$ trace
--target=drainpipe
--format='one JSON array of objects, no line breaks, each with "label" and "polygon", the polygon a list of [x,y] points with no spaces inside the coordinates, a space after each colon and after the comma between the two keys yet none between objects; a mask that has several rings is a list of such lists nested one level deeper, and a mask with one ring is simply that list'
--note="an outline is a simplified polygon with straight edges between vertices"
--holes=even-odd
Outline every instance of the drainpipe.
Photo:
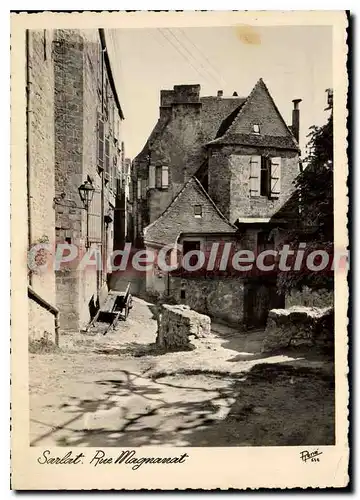
[{"label": "drainpipe", "polygon": [[[31,91],[30,88],[31,84],[30,77],[30,42],[29,31],[27,28],[26,33],[26,135],[27,141],[26,152],[27,174],[27,198],[28,220],[28,244],[29,250],[32,243],[32,231],[31,224],[32,218],[31,195],[30,196],[31,188],[31,162],[30,158],[31,154],[31,143],[30,145],[31,137],[30,129],[31,127],[31,102],[30,95]],[[32,274],[30,271],[29,276],[29,284],[32,285]]]}]

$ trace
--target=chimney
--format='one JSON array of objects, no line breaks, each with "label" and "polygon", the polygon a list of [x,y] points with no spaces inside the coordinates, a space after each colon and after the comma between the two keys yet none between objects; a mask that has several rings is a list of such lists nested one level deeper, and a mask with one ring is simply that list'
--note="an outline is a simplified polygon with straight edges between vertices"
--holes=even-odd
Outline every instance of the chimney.
[{"label": "chimney", "polygon": [[299,142],[299,134],[300,122],[299,103],[303,100],[301,99],[295,99],[291,102],[293,102],[294,106],[292,113],[292,130],[293,134],[298,142]]},{"label": "chimney", "polygon": [[238,95],[238,94],[235,90],[233,93],[234,98],[235,97],[239,96]]},{"label": "chimney", "polygon": [[223,90],[218,90],[217,93],[217,97],[222,97],[223,95]]},{"label": "chimney", "polygon": [[169,114],[169,112],[171,116],[171,108],[174,98],[174,91],[172,90],[161,90],[160,93],[160,118],[166,118]]}]

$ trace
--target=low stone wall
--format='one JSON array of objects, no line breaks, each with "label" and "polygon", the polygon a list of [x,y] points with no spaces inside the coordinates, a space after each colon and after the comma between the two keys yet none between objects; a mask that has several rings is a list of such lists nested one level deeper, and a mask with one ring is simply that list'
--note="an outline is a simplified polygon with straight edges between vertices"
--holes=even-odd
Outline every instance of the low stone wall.
[{"label": "low stone wall", "polygon": [[211,321],[209,317],[191,310],[189,306],[183,305],[173,305],[163,304],[160,309],[158,317],[158,329],[156,342],[159,347],[170,350],[187,350],[195,348],[190,342],[195,338],[201,338],[206,336],[210,333],[211,327]]},{"label": "low stone wall", "polygon": [[288,309],[273,309],[269,313],[266,329],[266,336],[263,343],[262,352],[269,352],[293,345],[304,345],[324,347],[329,347],[333,346],[334,340],[334,310],[331,308],[322,308],[294,306]]}]

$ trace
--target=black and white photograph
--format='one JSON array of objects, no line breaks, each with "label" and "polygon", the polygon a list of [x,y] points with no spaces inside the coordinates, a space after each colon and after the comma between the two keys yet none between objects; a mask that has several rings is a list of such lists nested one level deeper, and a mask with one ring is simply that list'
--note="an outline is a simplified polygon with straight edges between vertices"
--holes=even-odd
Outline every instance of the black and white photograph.
[{"label": "black and white photograph", "polygon": [[[324,468],[329,450],[342,450],[329,466],[329,481],[347,484],[347,446],[346,324],[348,261],[346,219],[346,54],[341,61],[334,51],[345,46],[346,13],[329,11],[329,23],[308,11],[309,22],[296,21],[295,11],[287,24],[278,12],[278,24],[259,12],[254,23],[234,12],[222,13],[229,22],[205,22],[207,12],[187,13],[148,13],[152,23],[130,25],[137,12],[113,22],[85,22],[56,23],[56,13],[41,23],[12,14],[13,30],[22,19],[21,42],[15,53],[21,53],[19,85],[12,89],[13,99],[17,96],[24,143],[22,161],[12,160],[12,176],[21,172],[22,185],[12,181],[21,204],[25,235],[16,236],[25,308],[19,318],[25,326],[20,335],[13,333],[15,345],[21,344],[25,379],[13,373],[30,405],[20,418],[27,430],[34,474],[71,470],[71,477],[118,473],[159,475],[177,474],[196,466],[192,448],[208,453],[265,452],[270,463],[272,447],[305,471]],[[46,477],[28,480],[27,485],[48,484]],[[268,482],[259,475],[257,487],[267,486]],[[119,478],[107,488],[123,487]],[[341,478],[332,472],[339,461]],[[286,466],[280,483],[286,486]],[[21,412],[19,399],[14,407]]]}]

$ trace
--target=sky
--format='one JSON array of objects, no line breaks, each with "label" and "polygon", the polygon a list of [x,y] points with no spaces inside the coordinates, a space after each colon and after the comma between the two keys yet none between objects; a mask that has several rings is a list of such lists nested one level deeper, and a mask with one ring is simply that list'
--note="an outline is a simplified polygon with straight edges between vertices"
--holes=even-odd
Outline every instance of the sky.
[{"label": "sky", "polygon": [[201,84],[201,96],[216,95],[218,90],[223,90],[224,96],[231,96],[235,90],[239,96],[247,96],[261,76],[264,80],[279,110],[287,124],[291,124],[292,100],[299,97],[303,100],[300,104],[300,146],[304,157],[309,126],[323,124],[329,115],[323,110],[327,106],[325,89],[332,87],[332,29],[327,26],[268,26],[255,27],[225,27],[130,29],[107,30],[108,49],[120,101],[125,118],[122,126],[126,156],[133,158],[140,152],[157,120],[159,113],[159,97],[161,89],[172,89],[174,85],[197,83]]}]

